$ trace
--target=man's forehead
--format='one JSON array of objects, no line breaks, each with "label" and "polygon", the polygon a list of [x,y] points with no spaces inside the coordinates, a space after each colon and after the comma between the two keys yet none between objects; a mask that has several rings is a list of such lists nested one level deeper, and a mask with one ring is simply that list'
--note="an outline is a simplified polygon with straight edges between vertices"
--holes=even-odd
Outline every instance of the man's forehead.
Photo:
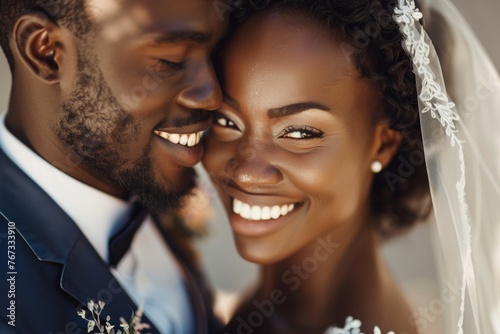
[{"label": "man's forehead", "polygon": [[191,32],[198,33],[201,41],[203,35],[209,38],[214,35],[220,35],[224,23],[219,19],[215,10],[208,0],[106,0],[87,0],[86,8],[92,21],[110,38],[117,39],[121,36],[143,34],[163,34],[167,35],[171,32],[177,32],[182,31],[186,33]]}]

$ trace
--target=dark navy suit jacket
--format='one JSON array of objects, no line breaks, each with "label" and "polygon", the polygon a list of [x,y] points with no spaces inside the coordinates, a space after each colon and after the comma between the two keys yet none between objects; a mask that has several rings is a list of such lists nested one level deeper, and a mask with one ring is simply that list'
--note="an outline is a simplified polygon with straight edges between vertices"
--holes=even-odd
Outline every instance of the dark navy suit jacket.
[{"label": "dark navy suit jacket", "polygon": [[[70,217],[35,183],[23,172],[0,149],[0,211],[6,218],[0,217],[0,333],[45,334],[80,333],[78,328],[86,327],[86,323],[77,315],[77,311],[87,303],[89,299],[106,301],[103,316],[110,315],[113,323],[118,324],[120,317],[128,318],[137,307],[112,275],[107,264],[102,260]],[[211,297],[201,273],[196,267],[188,265],[181,248],[162,230],[163,236],[184,268],[183,272],[192,301],[194,318],[196,322],[197,333],[217,333],[221,326],[211,312]],[[149,332],[158,333],[153,327]],[[147,318],[143,318],[143,322],[149,322]],[[8,264],[9,256],[12,260]]]}]

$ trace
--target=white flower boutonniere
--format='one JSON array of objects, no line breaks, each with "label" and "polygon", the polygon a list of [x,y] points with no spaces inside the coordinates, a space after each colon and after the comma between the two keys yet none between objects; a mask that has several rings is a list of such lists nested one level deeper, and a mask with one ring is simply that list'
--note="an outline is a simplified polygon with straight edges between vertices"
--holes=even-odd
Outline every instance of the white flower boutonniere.
[{"label": "white flower boutonniere", "polygon": [[129,321],[127,322],[124,318],[120,318],[120,329],[115,329],[116,326],[110,323],[111,320],[109,314],[106,318],[105,324],[101,324],[101,314],[106,304],[102,301],[94,302],[92,299],[87,305],[89,313],[89,318],[87,318],[87,313],[83,308],[76,313],[87,322],[87,328],[84,330],[88,333],[101,334],[141,334],[143,330],[150,328],[150,324],[142,323],[143,310],[141,305],[135,313],[133,311]]}]

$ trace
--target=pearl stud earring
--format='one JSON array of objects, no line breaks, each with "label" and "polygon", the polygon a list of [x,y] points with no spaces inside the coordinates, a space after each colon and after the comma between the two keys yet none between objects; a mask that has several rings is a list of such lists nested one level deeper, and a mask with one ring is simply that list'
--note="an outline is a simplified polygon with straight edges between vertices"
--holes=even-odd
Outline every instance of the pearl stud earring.
[{"label": "pearl stud earring", "polygon": [[371,164],[371,168],[372,172],[376,174],[381,172],[383,168],[382,163],[380,161],[376,160]]}]

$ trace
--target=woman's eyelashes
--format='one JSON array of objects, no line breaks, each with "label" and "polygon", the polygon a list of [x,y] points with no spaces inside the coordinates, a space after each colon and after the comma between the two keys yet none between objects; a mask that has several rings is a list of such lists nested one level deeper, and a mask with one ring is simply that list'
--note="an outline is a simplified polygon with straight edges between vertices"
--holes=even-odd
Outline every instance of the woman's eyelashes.
[{"label": "woman's eyelashes", "polygon": [[324,133],[321,131],[309,126],[298,126],[300,127],[293,126],[289,126],[285,128],[279,138],[287,138],[292,139],[303,140],[321,138],[324,136]]},{"label": "woman's eyelashes", "polygon": [[[296,140],[304,140],[321,138],[324,136],[324,132],[309,126],[289,126],[280,132],[279,138],[284,138]],[[236,130],[241,131],[238,127],[235,122],[223,114],[219,112],[214,112],[214,124],[224,128]]]},{"label": "woman's eyelashes", "polygon": [[219,112],[215,112],[214,115],[214,121],[216,124],[226,128],[230,128],[232,129],[239,130],[239,129],[235,123],[230,119]]}]

